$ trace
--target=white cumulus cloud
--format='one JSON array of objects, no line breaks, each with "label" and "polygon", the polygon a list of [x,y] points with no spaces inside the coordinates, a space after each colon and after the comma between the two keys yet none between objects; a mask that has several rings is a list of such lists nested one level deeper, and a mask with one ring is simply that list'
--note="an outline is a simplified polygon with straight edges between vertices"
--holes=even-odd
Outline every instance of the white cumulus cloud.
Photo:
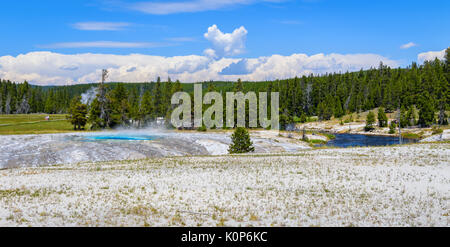
[{"label": "white cumulus cloud", "polygon": [[105,41],[90,41],[88,42],[68,42],[58,43],[46,45],[42,45],[39,47],[46,48],[149,48],[169,46],[173,44],[158,43],[142,42],[127,42]]},{"label": "white cumulus cloud", "polygon": [[245,51],[245,43],[248,32],[243,26],[234,30],[232,33],[223,33],[216,25],[212,25],[214,26],[209,27],[207,33],[204,34],[204,36],[207,40],[211,42],[213,47],[204,51],[205,55],[212,57],[218,57],[218,58],[226,56],[232,56],[240,54]]},{"label": "white cumulus cloud", "polygon": [[442,59],[444,58],[445,54],[445,48],[444,50],[438,51],[432,51],[420,53],[418,56],[418,59],[419,63],[423,63],[424,61],[428,61],[433,60],[436,58],[443,60]]},{"label": "white cumulus cloud", "polygon": [[157,77],[177,79],[183,82],[197,82],[215,80],[235,81],[239,78],[245,80],[254,81],[289,78],[304,75],[351,71],[356,71],[373,67],[377,67],[380,62],[393,67],[399,66],[397,62],[376,54],[318,54],[310,56],[303,54],[293,54],[289,56],[274,55],[265,57],[243,59],[229,58],[212,59],[211,57],[194,55],[169,57],[145,55],[141,54],[119,55],[86,53],[69,55],[51,52],[32,52],[15,56],[0,56],[0,78],[21,82],[25,80],[37,85],[63,85],[83,83],[94,83],[100,80],[102,68],[110,71],[109,79],[113,81],[132,82],[143,82],[154,81]]},{"label": "white cumulus cloud", "polygon": [[399,47],[402,49],[407,49],[417,46],[417,44],[413,42],[409,42],[409,43],[404,44]]}]

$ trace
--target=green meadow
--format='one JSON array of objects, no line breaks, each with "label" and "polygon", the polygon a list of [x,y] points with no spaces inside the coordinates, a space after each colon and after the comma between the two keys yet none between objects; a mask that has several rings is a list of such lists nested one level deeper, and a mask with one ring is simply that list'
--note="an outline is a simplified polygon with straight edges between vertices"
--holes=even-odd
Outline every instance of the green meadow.
[{"label": "green meadow", "polygon": [[[73,131],[73,126],[66,119],[66,114],[54,114],[50,115],[46,114],[30,114],[28,115],[0,115],[0,135],[9,135],[32,134],[37,134],[60,133],[69,132]],[[51,116],[49,121],[45,120],[46,116]]]}]

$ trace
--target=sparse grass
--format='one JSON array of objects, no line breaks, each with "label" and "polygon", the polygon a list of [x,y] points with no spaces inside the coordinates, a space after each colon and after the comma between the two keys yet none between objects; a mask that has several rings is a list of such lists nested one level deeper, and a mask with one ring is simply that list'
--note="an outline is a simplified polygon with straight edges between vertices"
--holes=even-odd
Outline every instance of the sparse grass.
[{"label": "sparse grass", "polygon": [[14,189],[10,189],[8,190],[0,190],[0,197],[7,197],[22,196],[29,195],[32,193],[28,190]]},{"label": "sparse grass", "polygon": [[61,194],[64,192],[60,190],[55,190],[47,188],[40,188],[36,190],[32,190],[23,188],[17,189],[19,188],[16,189],[0,190],[0,198],[5,197],[3,198],[22,197],[27,197],[36,198],[49,196],[49,195],[54,193]]},{"label": "sparse grass", "polygon": [[150,210],[150,209],[145,206],[141,205],[138,205],[133,207],[127,211],[128,214],[132,214],[140,216],[146,216],[153,211]]},{"label": "sparse grass", "polygon": [[327,141],[316,139],[311,139],[313,140],[309,140],[309,143],[316,145],[317,144],[326,144],[327,142]]},{"label": "sparse grass", "polygon": [[323,133],[321,134],[325,136],[330,140],[336,139],[336,136],[332,134],[328,133]]},{"label": "sparse grass", "polygon": [[[294,154],[278,154],[202,157],[178,157],[158,158],[133,161],[89,162],[59,167],[31,168],[0,170],[0,225],[13,226],[73,226],[275,226],[448,226],[448,202],[450,191],[441,189],[449,186],[448,167],[450,143],[415,144],[398,146],[307,150]],[[101,172],[96,172],[96,167],[102,167]]]},{"label": "sparse grass", "polygon": [[432,133],[432,135],[439,134],[443,133],[443,129],[439,128],[433,128]]},{"label": "sparse grass", "polygon": [[29,115],[23,114],[12,114],[10,115],[0,115],[0,125],[11,124],[20,124],[25,123],[36,122],[45,121],[45,116],[50,116],[50,120],[65,120],[67,115],[63,114],[55,114],[51,115],[45,114],[27,114]]},{"label": "sparse grass", "polygon": [[403,132],[402,135],[403,138],[418,139],[422,138],[421,137],[421,135],[417,133]]},{"label": "sparse grass", "polygon": [[259,219],[256,215],[252,214],[251,213],[249,220],[252,221],[258,221]]},{"label": "sparse grass", "polygon": [[226,219],[225,218],[221,218],[217,224],[216,226],[219,227],[224,227],[225,225]]}]

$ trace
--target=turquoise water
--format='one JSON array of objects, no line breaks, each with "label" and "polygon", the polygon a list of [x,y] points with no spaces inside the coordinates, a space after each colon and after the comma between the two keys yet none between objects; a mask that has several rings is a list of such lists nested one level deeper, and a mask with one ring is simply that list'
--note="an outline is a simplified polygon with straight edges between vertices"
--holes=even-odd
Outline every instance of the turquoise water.
[{"label": "turquoise water", "polygon": [[87,141],[92,141],[111,140],[120,140],[137,141],[154,140],[159,138],[159,137],[152,135],[100,135],[96,136],[86,136],[85,139]]}]

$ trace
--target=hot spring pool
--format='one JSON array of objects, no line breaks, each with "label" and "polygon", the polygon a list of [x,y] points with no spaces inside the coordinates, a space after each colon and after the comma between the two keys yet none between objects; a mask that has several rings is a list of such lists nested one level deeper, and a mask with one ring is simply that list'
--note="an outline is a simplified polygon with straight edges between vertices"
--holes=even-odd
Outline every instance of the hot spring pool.
[{"label": "hot spring pool", "polygon": [[84,137],[84,141],[93,141],[112,140],[133,141],[140,141],[153,140],[160,139],[161,137],[153,135],[130,135],[119,134],[115,135],[98,135],[86,136]]},{"label": "hot spring pool", "polygon": [[[63,164],[76,164],[82,162],[93,162],[119,160],[132,160],[159,157],[188,156],[223,155],[228,153],[228,147],[231,141],[230,133],[224,132],[211,133],[189,132],[182,132],[158,130],[123,130],[119,131],[89,132],[79,132],[59,134],[26,135],[10,136],[0,136],[0,168],[33,167],[44,165]],[[273,132],[261,133],[255,131],[254,144],[256,153],[291,152],[310,148],[309,144],[295,143],[282,139],[274,141],[278,134]]]}]

